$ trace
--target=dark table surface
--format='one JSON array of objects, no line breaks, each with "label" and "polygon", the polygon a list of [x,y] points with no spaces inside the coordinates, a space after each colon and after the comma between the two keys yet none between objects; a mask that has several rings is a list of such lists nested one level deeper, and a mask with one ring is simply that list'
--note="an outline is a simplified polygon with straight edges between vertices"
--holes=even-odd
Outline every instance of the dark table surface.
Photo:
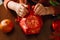
[{"label": "dark table surface", "polygon": [[1,31],[0,32],[0,40],[49,40],[49,36],[51,33],[51,29],[50,29],[52,21],[52,17],[48,16],[44,16],[43,19],[44,22],[42,23],[44,23],[42,29],[38,35],[28,35],[30,36],[25,35],[19,26],[17,22],[15,22],[15,18],[14,14],[13,16],[14,12],[9,11],[5,9],[3,5],[1,5],[0,8],[0,21],[7,18],[7,19],[11,19],[14,23],[14,28],[13,32],[9,33],[10,34],[6,34]]}]

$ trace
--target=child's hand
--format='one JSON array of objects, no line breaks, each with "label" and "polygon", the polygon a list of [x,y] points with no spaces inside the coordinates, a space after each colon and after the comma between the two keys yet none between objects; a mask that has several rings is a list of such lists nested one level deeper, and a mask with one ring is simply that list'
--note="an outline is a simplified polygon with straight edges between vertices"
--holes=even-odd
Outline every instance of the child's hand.
[{"label": "child's hand", "polygon": [[8,3],[8,8],[15,11],[16,12],[18,16],[23,17],[28,13],[27,7],[29,7],[27,5],[18,3],[11,1]]},{"label": "child's hand", "polygon": [[36,5],[34,9],[35,15],[40,15],[38,16],[43,15],[53,15],[54,13],[54,9],[50,7],[45,7],[41,4],[40,3],[36,4]]},{"label": "child's hand", "polygon": [[18,16],[23,17],[27,14],[28,14],[27,5],[23,4],[19,4],[17,8],[16,6],[16,10],[15,10]]},{"label": "child's hand", "polygon": [[46,15],[46,10],[44,6],[42,4],[38,3],[38,5],[37,3],[34,9],[35,14],[38,15]]}]

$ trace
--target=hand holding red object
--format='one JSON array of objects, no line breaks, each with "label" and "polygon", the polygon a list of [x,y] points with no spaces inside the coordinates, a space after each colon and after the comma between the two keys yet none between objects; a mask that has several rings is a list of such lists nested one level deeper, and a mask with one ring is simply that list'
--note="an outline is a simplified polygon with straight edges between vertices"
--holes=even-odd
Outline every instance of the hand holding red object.
[{"label": "hand holding red object", "polygon": [[[20,26],[25,34],[35,34],[39,33],[43,24],[41,17],[42,16],[34,15],[34,13],[33,8],[35,7],[32,7],[29,3],[28,5],[28,11],[29,11],[28,15],[27,15],[23,18],[18,17],[19,23]],[[22,3],[25,3],[21,0],[19,1]]]},{"label": "hand holding red object", "polygon": [[19,18],[17,19],[20,19],[19,22],[20,27],[22,28],[25,34],[36,34],[40,32],[43,22],[42,21],[41,16],[35,15],[34,16],[34,12],[31,8],[30,10],[30,6],[28,6],[29,13],[30,14],[25,17],[26,18],[21,18],[22,19]]}]

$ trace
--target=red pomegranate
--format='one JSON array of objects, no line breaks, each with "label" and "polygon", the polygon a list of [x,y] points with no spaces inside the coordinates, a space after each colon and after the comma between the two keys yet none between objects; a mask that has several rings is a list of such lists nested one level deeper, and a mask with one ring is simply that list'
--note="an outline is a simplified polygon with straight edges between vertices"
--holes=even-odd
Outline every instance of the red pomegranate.
[{"label": "red pomegranate", "polygon": [[43,23],[42,22],[41,17],[40,20],[37,16],[33,15],[31,15],[26,18],[22,18],[20,21],[20,25],[23,30],[26,34],[34,34],[39,33],[39,32],[41,29]]},{"label": "red pomegranate", "polygon": [[34,11],[33,10],[29,10],[30,14],[24,18],[21,18],[20,22],[19,23],[20,26],[23,30],[25,34],[36,34],[40,32],[42,25],[43,24],[41,16],[34,15]]}]

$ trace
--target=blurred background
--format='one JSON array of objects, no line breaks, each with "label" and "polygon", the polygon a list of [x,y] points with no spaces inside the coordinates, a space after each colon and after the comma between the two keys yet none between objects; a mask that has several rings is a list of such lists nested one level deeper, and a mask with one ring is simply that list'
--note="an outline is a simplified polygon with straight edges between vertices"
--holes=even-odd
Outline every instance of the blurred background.
[{"label": "blurred background", "polygon": [[0,5],[3,3],[2,0],[0,0]]}]

